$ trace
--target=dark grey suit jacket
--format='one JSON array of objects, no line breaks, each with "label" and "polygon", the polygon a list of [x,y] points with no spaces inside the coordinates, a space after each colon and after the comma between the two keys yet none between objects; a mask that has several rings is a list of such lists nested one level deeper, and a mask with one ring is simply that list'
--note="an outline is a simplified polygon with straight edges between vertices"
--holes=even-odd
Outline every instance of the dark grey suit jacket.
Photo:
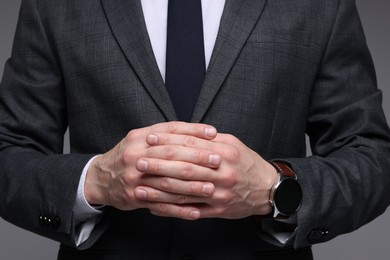
[{"label": "dark grey suit jacket", "polygon": [[[227,0],[214,50],[192,121],[212,124],[221,132],[233,134],[266,159],[282,159],[289,162],[297,173],[304,192],[303,203],[297,215],[298,226],[291,241],[284,247],[306,247],[358,228],[383,212],[390,202],[385,190],[390,186],[390,135],[381,106],[381,92],[377,89],[373,66],[353,0]],[[131,130],[164,121],[176,120],[176,116],[158,69],[148,37],[139,0],[24,0],[22,6],[11,59],[7,62],[0,90],[0,213],[3,218],[19,226],[63,243],[62,255],[73,251],[75,230],[72,212],[78,183],[83,168],[91,156],[108,151]],[[84,259],[107,255],[115,259],[121,255],[137,258],[163,259],[190,254],[201,259],[247,259],[265,250],[276,250],[277,246],[264,242],[267,237],[253,217],[237,220],[209,219],[190,222],[153,216],[143,209],[125,213],[108,207],[90,239],[82,245]],[[69,125],[71,154],[62,155],[63,135]],[[306,158],[305,133],[310,137],[313,156]]]}]

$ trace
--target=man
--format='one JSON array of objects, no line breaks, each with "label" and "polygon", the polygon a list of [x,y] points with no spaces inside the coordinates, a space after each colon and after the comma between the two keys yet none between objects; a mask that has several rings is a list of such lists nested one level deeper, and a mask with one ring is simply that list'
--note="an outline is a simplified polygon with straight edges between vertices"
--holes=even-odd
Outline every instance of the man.
[{"label": "man", "polygon": [[[181,110],[175,105],[161,57],[168,57],[153,20],[167,21],[167,1],[23,1],[12,57],[6,67],[0,91],[0,120],[1,216],[19,226],[62,242],[59,259],[173,259],[186,257],[200,259],[311,259],[310,245],[356,229],[384,211],[389,202],[384,192],[389,183],[389,133],[380,104],[381,95],[376,86],[373,68],[353,1],[202,1],[203,23],[219,30],[214,42],[212,32],[205,32],[205,56],[207,72],[191,117],[191,124],[176,121]],[[290,210],[278,203],[276,193],[285,179],[290,181],[292,189],[287,193],[294,203]],[[61,155],[63,134],[68,125],[71,132],[71,155]],[[305,159],[305,131],[310,136],[314,156]]]}]

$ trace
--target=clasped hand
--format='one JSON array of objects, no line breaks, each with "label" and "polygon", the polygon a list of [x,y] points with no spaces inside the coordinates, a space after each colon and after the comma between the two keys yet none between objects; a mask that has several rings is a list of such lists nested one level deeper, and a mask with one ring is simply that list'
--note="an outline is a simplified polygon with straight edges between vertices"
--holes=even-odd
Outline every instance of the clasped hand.
[{"label": "clasped hand", "polygon": [[87,201],[91,204],[109,205],[122,210],[132,210],[140,208],[148,208],[152,214],[161,216],[174,217],[191,220],[214,217],[234,219],[246,217],[252,215],[263,215],[271,213],[269,202],[269,191],[278,178],[275,169],[257,154],[232,135],[218,133],[214,127],[202,124],[175,122],[157,124],[149,127],[133,130],[119,143],[110,151],[94,159],[87,173],[85,188],[85,194]]}]

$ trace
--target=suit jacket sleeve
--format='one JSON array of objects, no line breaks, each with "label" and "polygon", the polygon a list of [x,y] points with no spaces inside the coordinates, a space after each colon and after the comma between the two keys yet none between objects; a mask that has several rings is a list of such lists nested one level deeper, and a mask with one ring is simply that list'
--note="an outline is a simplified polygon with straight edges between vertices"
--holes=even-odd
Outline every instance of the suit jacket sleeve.
[{"label": "suit jacket sleeve", "polygon": [[[7,61],[0,91],[0,214],[6,220],[23,228],[70,245],[74,245],[75,229],[72,211],[74,205],[79,179],[84,166],[93,155],[89,154],[74,154],[62,155],[63,143],[63,136],[68,124],[67,113],[66,94],[63,87],[63,81],[53,42],[46,34],[44,25],[41,20],[37,1],[23,1],[21,9],[11,58]],[[99,233],[99,227],[95,232]]]},{"label": "suit jacket sleeve", "polygon": [[340,234],[353,231],[382,213],[389,205],[390,197],[385,195],[390,184],[390,148],[389,131],[381,106],[382,99],[381,91],[377,89],[374,69],[354,2],[341,0],[335,17],[332,31],[318,71],[312,92],[312,96],[307,124],[307,133],[310,138],[313,156],[303,159],[286,159],[297,172],[299,180],[304,190],[304,196],[301,208],[298,212],[298,225],[294,243],[295,247],[302,247],[311,244],[329,240]]}]

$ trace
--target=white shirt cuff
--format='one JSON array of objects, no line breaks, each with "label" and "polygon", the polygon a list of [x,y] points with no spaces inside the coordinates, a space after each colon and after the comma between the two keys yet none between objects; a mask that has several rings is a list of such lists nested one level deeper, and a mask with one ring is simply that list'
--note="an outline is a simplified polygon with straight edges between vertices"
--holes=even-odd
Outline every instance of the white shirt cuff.
[{"label": "white shirt cuff", "polygon": [[[263,231],[273,238],[274,241],[281,246],[289,245],[293,243],[297,229],[297,214],[294,214],[294,215],[287,219],[265,218],[262,220],[262,224],[261,226]],[[288,228],[289,229],[284,229],[281,225],[283,224],[287,224]],[[271,243],[272,244],[276,244],[271,241],[272,240],[267,239],[267,241]]]},{"label": "white shirt cuff", "polygon": [[99,208],[92,207],[87,201],[84,194],[84,188],[86,177],[87,172],[89,167],[91,163],[97,156],[96,156],[91,159],[87,163],[84,168],[81,175],[78,187],[76,201],[73,210],[75,225],[80,225],[76,229],[76,238],[75,236],[76,245],[78,246],[82,243],[88,239],[94,228],[102,212]]}]

